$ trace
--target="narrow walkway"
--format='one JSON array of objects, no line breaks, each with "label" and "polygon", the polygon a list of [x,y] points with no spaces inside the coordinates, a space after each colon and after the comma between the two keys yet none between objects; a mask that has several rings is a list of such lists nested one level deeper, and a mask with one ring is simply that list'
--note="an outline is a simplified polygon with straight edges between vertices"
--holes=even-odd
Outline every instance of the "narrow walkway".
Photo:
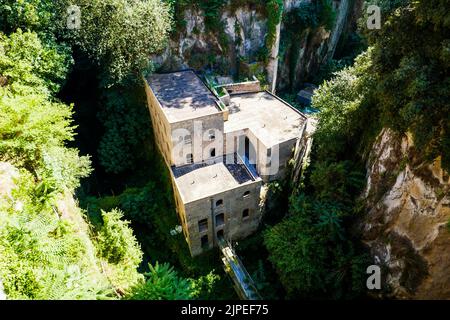
[{"label": "narrow walkway", "polygon": [[234,251],[229,243],[221,236],[218,240],[218,244],[222,254],[222,260],[224,267],[225,272],[229,275],[232,280],[234,284],[235,289],[239,297],[244,300],[260,300],[262,299],[258,292],[256,287],[252,279],[245,268],[241,261]]}]

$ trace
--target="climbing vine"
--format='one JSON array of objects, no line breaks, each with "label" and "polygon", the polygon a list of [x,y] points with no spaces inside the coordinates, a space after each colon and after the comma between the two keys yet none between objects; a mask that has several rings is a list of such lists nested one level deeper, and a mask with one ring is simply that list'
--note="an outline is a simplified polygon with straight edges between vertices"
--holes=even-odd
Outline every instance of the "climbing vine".
[{"label": "climbing vine", "polygon": [[267,27],[268,29],[266,39],[266,48],[272,48],[275,42],[276,36],[276,30],[277,26],[281,21],[283,10],[283,0],[267,0],[266,6],[267,10]]},{"label": "climbing vine", "polygon": [[[331,0],[314,0],[309,3],[302,3],[297,7],[290,10],[283,15],[284,29],[281,36],[281,51],[289,55],[289,69],[290,71],[289,78],[291,85],[294,81],[294,77],[300,50],[301,41],[309,30],[313,31],[321,27],[327,30],[331,30],[335,21],[336,14],[332,6]],[[313,32],[308,33],[310,36]]]}]

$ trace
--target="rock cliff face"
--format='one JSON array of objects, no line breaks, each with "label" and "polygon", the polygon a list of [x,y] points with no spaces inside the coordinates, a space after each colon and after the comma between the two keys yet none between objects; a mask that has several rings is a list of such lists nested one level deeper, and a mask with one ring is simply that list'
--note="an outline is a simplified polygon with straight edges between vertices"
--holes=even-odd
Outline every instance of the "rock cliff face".
[{"label": "rock cliff face", "polygon": [[[168,71],[183,68],[191,68],[200,69],[206,66],[214,65],[215,70],[224,75],[235,75],[240,72],[243,67],[251,69],[250,73],[254,74],[264,70],[269,84],[273,78],[277,87],[284,88],[288,86],[294,81],[294,88],[309,75],[317,70],[320,65],[332,57],[338,41],[345,26],[355,19],[355,7],[360,6],[361,0],[334,0],[333,5],[336,12],[336,21],[333,28],[328,32],[321,28],[314,30],[307,30],[300,44],[296,46],[296,54],[286,54],[286,48],[279,47],[279,41],[285,31],[283,22],[277,27],[276,40],[273,48],[264,48],[268,30],[266,14],[260,9],[247,4],[243,1],[239,7],[231,7],[230,3],[222,10],[221,17],[224,27],[223,32],[209,32],[205,30],[204,14],[200,9],[192,7],[183,12],[186,25],[183,31],[172,36],[169,45],[163,53],[153,59],[163,70]],[[284,0],[284,14],[304,3],[312,2],[310,0]],[[267,49],[269,56],[269,61],[265,64],[260,61],[260,54],[262,49]],[[295,78],[289,77],[289,70],[292,66],[291,56],[295,56]]]},{"label": "rock cliff face", "polygon": [[415,150],[411,137],[400,136],[385,128],[379,136],[372,150],[368,164],[368,181],[364,196],[366,199],[369,210],[360,225],[363,240],[369,247],[375,263],[382,266],[383,289],[379,295],[403,299],[450,299],[450,230],[447,225],[450,219],[450,179],[448,173],[442,170],[439,157],[431,164],[420,163],[415,155],[421,150]]}]

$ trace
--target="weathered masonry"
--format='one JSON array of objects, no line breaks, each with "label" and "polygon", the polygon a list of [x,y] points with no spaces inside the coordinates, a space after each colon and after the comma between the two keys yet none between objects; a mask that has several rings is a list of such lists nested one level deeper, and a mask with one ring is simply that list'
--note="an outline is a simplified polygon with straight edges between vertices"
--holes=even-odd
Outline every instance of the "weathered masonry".
[{"label": "weathered masonry", "polygon": [[243,85],[235,85],[226,93],[227,99],[226,104],[202,82],[200,78],[191,70],[162,74],[155,74],[146,79],[146,91],[156,142],[171,173],[175,200],[183,231],[192,255],[196,255],[218,244],[218,239],[234,240],[248,236],[257,229],[261,216],[260,205],[260,194],[263,183],[283,177],[288,162],[292,157],[295,146],[304,133],[307,120],[304,115],[282,100],[266,91],[262,91],[252,83],[251,90]]}]

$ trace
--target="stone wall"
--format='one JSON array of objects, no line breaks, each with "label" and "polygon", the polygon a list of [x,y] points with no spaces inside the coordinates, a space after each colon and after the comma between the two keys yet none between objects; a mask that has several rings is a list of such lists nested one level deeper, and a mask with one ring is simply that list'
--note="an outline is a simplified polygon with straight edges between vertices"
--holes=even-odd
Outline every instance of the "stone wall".
[{"label": "stone wall", "polygon": [[235,94],[244,93],[257,92],[261,91],[261,88],[259,80],[255,79],[254,81],[241,82],[222,85],[219,87],[222,87],[226,89],[229,94]]},{"label": "stone wall", "polygon": [[[249,235],[257,229],[261,216],[259,208],[261,180],[257,180],[242,185],[236,188],[202,199],[185,204],[186,221],[189,237],[188,242],[192,255],[197,255],[203,252],[201,245],[201,236],[208,235],[209,248],[216,246],[216,235],[218,230],[223,230],[225,239],[231,240],[235,240],[243,238]],[[215,215],[224,213],[225,221],[224,226],[216,227],[214,224]],[[198,222],[203,219],[208,219],[208,226],[207,230],[203,232],[199,232]],[[244,209],[249,209],[249,215],[246,219],[241,216]],[[216,207],[216,200],[223,200],[223,205]],[[244,197],[245,191],[251,191],[248,196]]]},{"label": "stone wall", "polygon": [[172,163],[172,157],[171,153],[172,148],[171,127],[161,107],[152,90],[145,79],[144,79],[147,101],[152,123],[153,131],[155,137],[155,141],[167,165],[170,166]]}]

